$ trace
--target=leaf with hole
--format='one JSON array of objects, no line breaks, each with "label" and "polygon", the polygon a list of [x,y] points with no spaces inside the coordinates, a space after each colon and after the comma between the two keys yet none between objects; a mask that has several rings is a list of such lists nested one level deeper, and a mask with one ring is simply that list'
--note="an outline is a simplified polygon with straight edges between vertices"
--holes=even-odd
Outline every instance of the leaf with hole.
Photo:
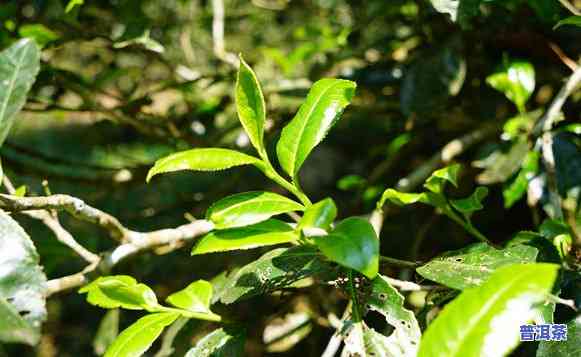
[{"label": "leaf with hole", "polygon": [[339,117],[354,95],[356,86],[355,82],[339,79],[323,79],[316,82],[310,90],[305,101],[289,124],[283,129],[276,149],[280,164],[286,173],[293,178],[296,177],[300,168],[312,150],[322,141]]},{"label": "leaf with hole", "polygon": [[172,154],[157,161],[153,167],[149,170],[146,181],[149,182],[153,176],[164,173],[184,170],[203,171],[214,171],[227,169],[232,167],[252,164],[256,165],[262,162],[259,159],[233,150],[217,148],[198,148]]},{"label": "leaf with hole", "polygon": [[234,250],[258,248],[259,247],[280,244],[296,241],[299,237],[293,228],[287,223],[275,219],[271,219],[250,226],[213,231],[199,239],[192,250],[192,255],[196,255],[209,253],[230,251]]},{"label": "leaf with hole", "polygon": [[138,320],[122,332],[107,350],[105,357],[137,357],[141,356],[150,348],[153,343],[160,335],[165,328],[176,320],[181,315],[171,312],[165,312],[146,315]]},{"label": "leaf with hole", "polygon": [[222,199],[213,204],[206,212],[206,218],[214,223],[216,229],[223,229],[247,226],[264,221],[275,215],[296,211],[300,211],[304,210],[304,206],[290,199],[275,193],[260,191],[252,191],[233,195]]},{"label": "leaf with hole", "polygon": [[45,298],[46,286],[46,278],[39,264],[39,257],[32,241],[25,231],[4,211],[0,210],[0,328],[0,341],[14,343],[24,343],[32,345],[36,344],[40,337],[40,327],[46,316]]},{"label": "leaf with hole", "polygon": [[36,44],[31,39],[22,39],[12,45],[0,53],[0,146],[3,144],[12,126],[17,114],[21,109],[26,101],[26,97],[35,80],[40,68],[40,52]]},{"label": "leaf with hole", "polygon": [[379,241],[373,228],[367,220],[355,217],[351,217],[344,220],[337,225],[335,229],[326,236],[318,236],[314,237],[315,242],[323,254],[333,261],[341,265],[355,270],[372,279],[378,274],[379,250]]},{"label": "leaf with hole", "polygon": [[264,126],[266,118],[266,107],[264,97],[258,79],[252,69],[243,59],[240,55],[240,65],[237,76],[235,95],[237,112],[241,123],[245,130],[253,146],[261,153],[265,152],[263,140],[264,132]]},{"label": "leaf with hole", "polygon": [[537,306],[545,301],[550,293],[558,273],[559,266],[554,264],[537,263],[533,264],[512,264],[496,270],[482,286],[464,290],[459,296],[446,306],[428,327],[420,344],[418,357],[446,356],[451,357],[478,356],[486,355],[493,356],[505,356],[518,345],[520,338],[519,331],[520,325],[530,322],[537,313]]},{"label": "leaf with hole", "polygon": [[78,291],[82,294],[87,293],[87,300],[90,304],[104,308],[110,309],[119,307],[132,310],[153,309],[159,306],[154,292],[147,286],[136,281],[133,277],[124,275],[118,275],[116,276],[100,277]]},{"label": "leaf with hole", "polygon": [[496,270],[502,266],[519,263],[532,263],[536,261],[538,249],[534,247],[526,245],[515,245],[499,250],[485,243],[477,243],[461,249],[447,252],[416,269],[417,273],[423,277],[452,288],[461,290],[480,285]]}]

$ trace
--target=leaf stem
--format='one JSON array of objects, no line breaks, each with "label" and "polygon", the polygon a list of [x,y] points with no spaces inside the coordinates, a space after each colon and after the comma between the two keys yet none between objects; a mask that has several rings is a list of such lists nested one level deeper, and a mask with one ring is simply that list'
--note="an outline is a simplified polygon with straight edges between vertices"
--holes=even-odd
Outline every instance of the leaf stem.
[{"label": "leaf stem", "polygon": [[357,297],[357,293],[354,282],[354,277],[353,270],[349,270],[349,288],[351,296],[352,302],[351,308],[353,321],[354,322],[356,323],[361,321],[361,315],[359,310],[359,306]]},{"label": "leaf stem", "polygon": [[379,257],[380,263],[381,263],[394,266],[406,268],[412,268],[412,269],[420,266],[423,264],[422,262],[408,261],[390,257],[382,256]]},{"label": "leaf stem", "polygon": [[266,176],[284,188],[295,196],[306,206],[311,205],[311,200],[300,190],[301,189],[284,178],[275,170],[270,161],[265,151],[260,151],[259,154],[263,161],[264,165],[257,166]]}]

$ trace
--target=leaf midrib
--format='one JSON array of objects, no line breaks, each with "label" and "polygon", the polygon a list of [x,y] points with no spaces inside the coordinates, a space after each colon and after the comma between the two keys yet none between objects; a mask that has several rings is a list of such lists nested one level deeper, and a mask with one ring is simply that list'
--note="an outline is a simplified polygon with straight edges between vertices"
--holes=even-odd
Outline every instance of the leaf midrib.
[{"label": "leaf midrib", "polygon": [[312,115],[318,105],[325,96],[326,93],[339,82],[332,82],[328,87],[324,89],[316,99],[315,103],[311,107],[308,111],[308,115],[304,116],[308,119],[303,120],[303,125],[301,125],[300,130],[299,139],[292,142],[297,143],[293,147],[293,159],[291,162],[292,168],[291,173],[294,178],[296,167],[296,157],[298,156],[298,152],[299,144],[302,142],[304,133],[307,126],[308,120]]}]

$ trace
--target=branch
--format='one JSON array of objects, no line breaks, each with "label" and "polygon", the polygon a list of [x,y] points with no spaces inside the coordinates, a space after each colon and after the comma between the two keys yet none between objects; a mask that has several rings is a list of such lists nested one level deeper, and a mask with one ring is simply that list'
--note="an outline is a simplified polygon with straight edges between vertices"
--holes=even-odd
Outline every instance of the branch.
[{"label": "branch", "polygon": [[212,5],[213,17],[212,26],[213,46],[214,54],[221,60],[231,65],[236,66],[238,65],[238,61],[237,57],[233,54],[226,51],[225,47],[224,32],[224,5],[223,0],[212,0]]},{"label": "branch", "polygon": [[81,199],[67,195],[59,194],[37,197],[22,197],[4,194],[0,194],[0,209],[13,212],[48,209],[64,210],[78,219],[99,225],[109,231],[113,237],[123,241],[129,241],[133,239],[134,233],[125,227],[114,217],[100,210],[88,205]]},{"label": "branch", "polygon": [[47,284],[48,289],[46,295],[49,296],[59,292],[71,289],[84,285],[92,279],[100,275],[108,274],[114,267],[128,258],[138,253],[151,250],[160,246],[176,244],[194,239],[211,231],[214,227],[211,222],[203,220],[199,220],[171,229],[165,229],[143,233],[130,231],[132,238],[131,242],[122,244],[107,253],[98,262],[90,265],[81,272],[71,275],[55,279],[49,280]]},{"label": "branch", "polygon": [[573,14],[577,16],[581,16],[581,11],[580,11],[573,5],[568,1],[566,0],[559,0],[560,3]]},{"label": "branch", "polygon": [[560,114],[561,110],[567,99],[579,84],[581,81],[581,66],[574,71],[553,100],[543,117],[541,117],[535,126],[534,133],[538,135],[542,133],[541,139],[542,149],[542,159],[547,175],[547,179],[549,194],[549,198],[554,209],[554,218],[561,219],[563,216],[557,184],[555,162],[553,148],[553,135],[551,131]]}]

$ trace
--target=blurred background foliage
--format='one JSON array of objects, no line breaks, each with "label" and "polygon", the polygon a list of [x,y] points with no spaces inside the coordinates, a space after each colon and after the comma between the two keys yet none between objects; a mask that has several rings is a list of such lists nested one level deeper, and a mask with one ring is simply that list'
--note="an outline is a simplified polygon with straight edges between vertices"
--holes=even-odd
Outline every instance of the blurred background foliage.
[{"label": "blurred background foliage", "polygon": [[[449,194],[465,197],[480,182],[491,189],[483,212],[474,217],[475,224],[493,241],[504,242],[519,230],[533,230],[552,209],[544,196],[544,176],[532,135],[534,122],[544,111],[581,54],[581,28],[573,26],[552,27],[568,13],[556,0],[465,1],[356,0],[142,0],[21,0],[0,2],[0,49],[25,36],[35,39],[43,48],[41,70],[25,108],[1,151],[5,172],[18,185],[26,185],[30,194],[45,192],[41,182],[46,179],[52,192],[72,194],[114,215],[131,228],[145,230],[176,226],[193,217],[200,217],[212,201],[231,193],[257,189],[280,190],[250,169],[208,174],[174,173],[145,184],[145,174],[155,160],[170,153],[192,147],[218,146],[251,149],[238,122],[233,100],[236,54],[242,53],[256,71],[265,91],[268,114],[267,140],[273,150],[277,131],[293,116],[311,84],[321,77],[340,77],[355,80],[359,86],[353,105],[303,168],[303,187],[316,200],[329,196],[336,200],[341,217],[369,214],[381,192],[420,167],[448,142],[474,131],[483,133],[479,142],[455,159],[464,165],[460,188]],[[390,210],[382,231],[382,253],[408,259],[428,259],[442,251],[465,246],[471,239],[462,229],[425,206]],[[74,292],[49,299],[49,317],[40,347],[5,346],[6,355],[88,356],[103,350],[92,346],[104,311],[90,306]],[[221,272],[260,256],[260,251],[190,257],[186,248],[166,254],[160,251],[136,257],[116,270],[150,284],[161,297],[197,279],[210,279]],[[247,346],[248,355],[260,355],[289,347],[262,343],[264,327],[288,313],[306,310],[313,317],[339,300],[323,286],[313,291],[257,298],[235,306],[236,317],[254,321]],[[581,182],[581,94],[578,90],[567,103],[554,145],[560,194],[577,201]],[[39,223],[17,216],[35,241],[49,279],[80,271],[84,263],[51,237],[51,233]],[[319,355],[333,331],[312,319],[296,336],[305,336],[287,355]],[[63,217],[65,224],[85,247],[100,252],[112,246],[104,232]],[[526,63],[523,76],[533,79],[533,87],[513,88],[511,80],[486,78],[495,73],[506,73],[516,60]],[[179,334],[175,355],[179,355],[210,327],[193,321]],[[123,311],[121,326],[135,318]]]}]

